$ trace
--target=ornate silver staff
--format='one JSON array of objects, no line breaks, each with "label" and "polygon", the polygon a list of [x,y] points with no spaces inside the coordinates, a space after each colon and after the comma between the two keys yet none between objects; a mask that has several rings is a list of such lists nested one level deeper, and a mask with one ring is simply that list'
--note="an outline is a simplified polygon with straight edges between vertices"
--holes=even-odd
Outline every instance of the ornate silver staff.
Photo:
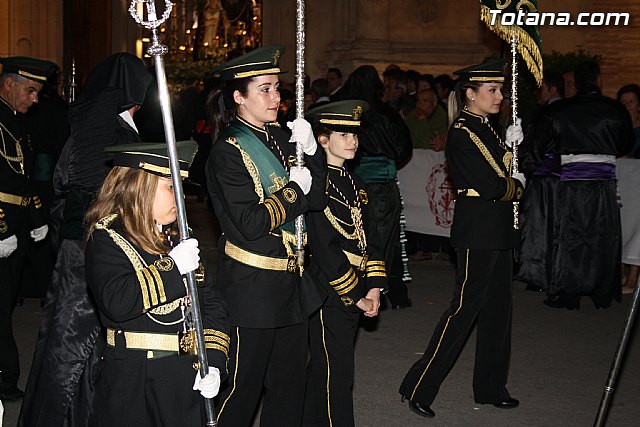
[{"label": "ornate silver staff", "polygon": [[[304,0],[296,0],[296,74],[295,78],[296,96],[296,118],[304,118],[304,74],[305,60],[304,56],[305,52],[305,4]],[[301,272],[304,266],[304,238],[303,234],[304,222],[304,218],[302,214],[295,218],[296,247],[297,259]],[[304,153],[300,142],[296,142],[296,167],[302,168],[304,164]]]},{"label": "ornate silver staff", "polygon": [[75,58],[72,58],[72,68],[71,73],[69,90],[68,99],[68,104],[70,104],[74,102],[76,98],[76,91],[77,87],[76,78],[76,65]]},{"label": "ornate silver staff", "polygon": [[[129,11],[134,20],[139,24],[152,31],[152,43],[146,52],[155,59],[154,61],[164,128],[175,196],[179,229],[181,240],[187,240],[189,236],[182,184],[180,174],[179,163],[165,71],[162,56],[168,52],[168,47],[159,43],[157,28],[169,18],[172,8],[171,0],[165,0],[165,9],[161,19],[157,18],[155,7],[155,0],[132,0]],[[199,374],[203,379],[208,373],[208,366],[202,321],[195,278],[195,273],[192,271],[187,274],[187,281],[190,304],[186,317],[191,319],[194,330],[197,347],[198,365]],[[206,426],[217,426],[212,399],[205,399],[205,406],[207,421]],[[146,4],[147,14],[147,22],[137,14],[136,5],[142,3]]]},{"label": "ornate silver staff", "polygon": [[[518,117],[518,92],[517,81],[518,77],[517,60],[517,54],[518,40],[515,35],[512,35],[511,40],[511,52],[512,56],[511,71],[511,97],[512,103],[511,107],[512,111],[512,121],[514,125]],[[519,172],[518,157],[518,149],[519,143],[514,142],[512,148],[513,152],[512,167],[512,176]],[[513,204],[513,229],[519,229],[519,202],[515,201]]]}]

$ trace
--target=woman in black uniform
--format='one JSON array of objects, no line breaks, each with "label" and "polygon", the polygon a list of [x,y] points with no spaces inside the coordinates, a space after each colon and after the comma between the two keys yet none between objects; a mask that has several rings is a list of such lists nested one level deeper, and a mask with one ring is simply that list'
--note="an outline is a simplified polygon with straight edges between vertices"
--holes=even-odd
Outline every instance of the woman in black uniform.
[{"label": "woman in black uniform", "polygon": [[[301,422],[304,398],[307,351],[307,319],[311,311],[321,304],[307,304],[295,254],[294,218],[312,209],[323,209],[326,204],[326,165],[323,150],[318,150],[309,123],[302,118],[289,123],[293,133],[291,139],[276,123],[279,106],[279,58],[283,51],[282,46],[268,46],[253,51],[222,65],[219,69],[222,86],[212,92],[209,103],[214,141],[206,167],[207,181],[212,203],[223,233],[219,241],[220,255],[218,285],[228,305],[231,326],[230,381],[221,393],[218,419],[220,427],[239,427],[250,426],[263,391],[260,426],[298,426]],[[288,140],[302,142],[306,167],[301,170],[291,167],[295,157],[295,145]]]},{"label": "woman in black uniform", "polygon": [[[229,345],[228,322],[225,305],[214,291],[212,278],[199,261],[198,243],[194,238],[179,242],[175,201],[165,144],[138,144],[115,147],[114,167],[108,175],[86,217],[89,233],[85,250],[87,283],[99,309],[101,321],[106,328],[106,346],[98,389],[98,426],[204,426],[201,395],[211,399],[216,395],[220,384],[220,375],[226,375],[226,364]],[[188,299],[183,275],[195,269],[210,372],[202,381],[194,369],[195,355],[186,345],[191,327],[184,314]],[[182,159],[192,159],[196,143],[192,142],[181,147]],[[187,172],[189,161],[180,161],[181,171]]]},{"label": "woman in black uniform", "polygon": [[457,90],[458,104],[463,107],[450,129],[446,144],[446,155],[450,176],[458,194],[451,233],[451,245],[456,248],[458,269],[454,297],[437,326],[423,356],[409,369],[400,388],[402,399],[409,399],[409,409],[421,416],[432,417],[436,414],[429,408],[434,400],[441,384],[460,352],[473,324],[477,319],[477,340],[473,386],[475,401],[481,404],[491,404],[500,408],[516,408],[520,402],[511,398],[506,388],[509,367],[511,339],[512,273],[513,251],[517,236],[513,227],[513,201],[521,199],[524,178],[515,179],[511,176],[512,154],[490,123],[489,116],[498,113],[503,99],[502,91],[505,60],[499,60],[456,71],[459,78]]},{"label": "woman in black uniform", "polygon": [[309,111],[305,116],[312,121],[315,136],[327,155],[329,204],[324,210],[308,214],[307,221],[312,260],[306,272],[317,282],[326,299],[322,307],[309,319],[310,356],[303,426],[354,426],[352,390],[354,378],[354,342],[360,316],[376,317],[380,304],[380,292],[386,288],[387,279],[383,249],[370,244],[366,208],[368,198],[362,181],[346,169],[345,162],[354,158],[358,147],[358,132],[362,114],[368,105],[363,101],[346,100],[327,104]]}]

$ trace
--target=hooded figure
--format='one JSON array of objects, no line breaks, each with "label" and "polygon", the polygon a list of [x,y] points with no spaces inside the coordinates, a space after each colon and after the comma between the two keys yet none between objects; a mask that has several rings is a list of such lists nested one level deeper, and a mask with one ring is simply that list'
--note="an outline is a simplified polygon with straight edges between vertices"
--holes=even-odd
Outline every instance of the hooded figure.
[{"label": "hooded figure", "polygon": [[92,425],[94,410],[93,401],[103,347],[97,339],[102,330],[96,310],[89,296],[85,279],[84,252],[84,215],[109,171],[113,154],[103,151],[108,146],[140,142],[132,116],[144,101],[146,91],[153,79],[142,60],[130,53],[118,53],[109,57],[92,71],[80,96],[72,105],[69,113],[71,133],[56,167],[54,175],[54,188],[58,199],[52,209],[54,233],[59,232],[59,249],[51,287],[46,298],[32,366],[27,385],[18,426],[81,426]]}]

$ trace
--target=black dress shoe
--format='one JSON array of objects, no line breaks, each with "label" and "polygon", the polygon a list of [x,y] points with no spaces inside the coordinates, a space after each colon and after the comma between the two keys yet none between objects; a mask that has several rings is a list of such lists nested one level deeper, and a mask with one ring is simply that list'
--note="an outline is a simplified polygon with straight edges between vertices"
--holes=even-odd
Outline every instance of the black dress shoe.
[{"label": "black dress shoe", "polygon": [[5,401],[13,401],[21,399],[24,395],[24,392],[16,387],[11,387],[0,391],[0,400]]},{"label": "black dress shoe", "polygon": [[544,300],[543,303],[548,306],[552,308],[565,308],[569,310],[578,309],[580,308],[580,296],[567,295],[561,294],[562,295],[551,296]]},{"label": "black dress shoe", "polygon": [[505,409],[511,409],[515,408],[519,406],[519,401],[516,399],[510,397],[498,402],[482,402],[476,401],[476,403],[481,404],[490,404],[496,407],[496,408]]},{"label": "black dress shoe", "polygon": [[397,310],[404,309],[412,307],[412,303],[410,299],[407,299],[407,300],[401,303],[392,303],[392,308],[393,310]]},{"label": "black dress shoe", "polygon": [[510,409],[517,408],[519,405],[519,401],[516,399],[510,397],[500,402],[494,403],[493,402],[493,406],[494,406],[501,409]]},{"label": "black dress shoe", "polygon": [[[420,403],[409,400],[408,405],[410,410],[418,415],[423,416],[421,417],[431,418],[435,417],[435,412],[429,407],[425,405],[420,404]],[[404,402],[406,398],[402,395],[401,401]]]}]

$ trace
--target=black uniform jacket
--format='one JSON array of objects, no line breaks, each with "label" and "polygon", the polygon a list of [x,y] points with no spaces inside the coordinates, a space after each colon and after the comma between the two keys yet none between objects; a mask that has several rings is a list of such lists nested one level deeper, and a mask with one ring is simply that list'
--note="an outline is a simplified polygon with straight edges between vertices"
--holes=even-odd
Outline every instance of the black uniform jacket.
[{"label": "black uniform jacket", "polygon": [[[310,212],[307,217],[308,237],[312,256],[312,260],[305,274],[310,274],[318,283],[326,297],[325,305],[342,308],[351,312],[362,312],[354,305],[372,288],[386,289],[387,279],[383,249],[367,244],[364,257],[358,245],[359,241],[350,208],[356,205],[353,184],[358,195],[365,233],[367,236],[367,213],[368,196],[360,179],[352,175],[353,183],[345,169],[328,165],[328,178],[333,185],[329,185],[329,202],[324,211]],[[355,256],[364,258],[364,262],[354,262]]]},{"label": "black uniform jacket", "polygon": [[[14,235],[18,238],[18,253],[23,252],[24,245],[29,239],[29,231],[45,224],[41,202],[38,196],[34,192],[31,176],[33,167],[33,153],[26,127],[25,117],[20,113],[14,114],[14,110],[0,97],[0,192],[5,194],[0,195],[0,241]],[[23,157],[21,163],[18,159],[19,154],[20,150]],[[8,203],[7,198],[13,201]]]},{"label": "black uniform jacket", "polygon": [[620,103],[601,94],[597,86],[580,87],[577,95],[565,101],[554,111],[551,141],[551,147],[556,154],[598,154],[620,156],[628,154],[631,150],[634,143],[634,137],[631,119],[625,107]]},{"label": "black uniform jacket", "polygon": [[[253,254],[274,258],[286,259],[288,255],[279,226],[312,209],[321,210],[327,204],[326,185],[326,162],[324,152],[320,147],[313,156],[305,156],[305,166],[309,168],[313,181],[310,192],[305,196],[296,182],[274,183],[279,189],[266,198],[262,191],[255,165],[249,156],[231,137],[219,139],[213,144],[206,167],[208,187],[214,209],[223,233],[219,241],[220,259],[217,285],[228,303],[231,325],[252,328],[273,328],[296,324],[305,320],[309,313],[304,313],[301,308],[300,275],[280,270],[261,269],[241,262],[225,254],[225,246],[227,242]],[[243,126],[250,129],[281,163],[289,163],[290,159],[295,159],[295,145],[288,142],[289,135],[275,126],[267,126],[263,129],[255,127],[237,116],[230,126]]]},{"label": "black uniform jacket", "polygon": [[512,153],[501,146],[497,136],[482,117],[463,109],[460,115],[452,125],[447,138],[446,157],[450,176],[458,194],[451,233],[451,245],[457,248],[484,249],[506,249],[514,247],[516,236],[513,227],[513,206],[511,202],[520,198],[523,192],[522,184],[517,180],[510,177]]},{"label": "black uniform jacket", "polygon": [[[108,328],[132,332],[178,333],[183,330],[182,313],[179,302],[187,293],[186,283],[171,257],[147,253],[129,242],[116,216],[112,215],[100,221],[88,239],[85,251],[85,263],[87,283],[98,307],[103,325]],[[225,303],[215,291],[212,277],[202,265],[196,272],[196,276],[209,365],[220,369],[221,374],[226,373],[226,362],[229,345],[229,327]],[[175,236],[174,243],[179,242]]]}]

